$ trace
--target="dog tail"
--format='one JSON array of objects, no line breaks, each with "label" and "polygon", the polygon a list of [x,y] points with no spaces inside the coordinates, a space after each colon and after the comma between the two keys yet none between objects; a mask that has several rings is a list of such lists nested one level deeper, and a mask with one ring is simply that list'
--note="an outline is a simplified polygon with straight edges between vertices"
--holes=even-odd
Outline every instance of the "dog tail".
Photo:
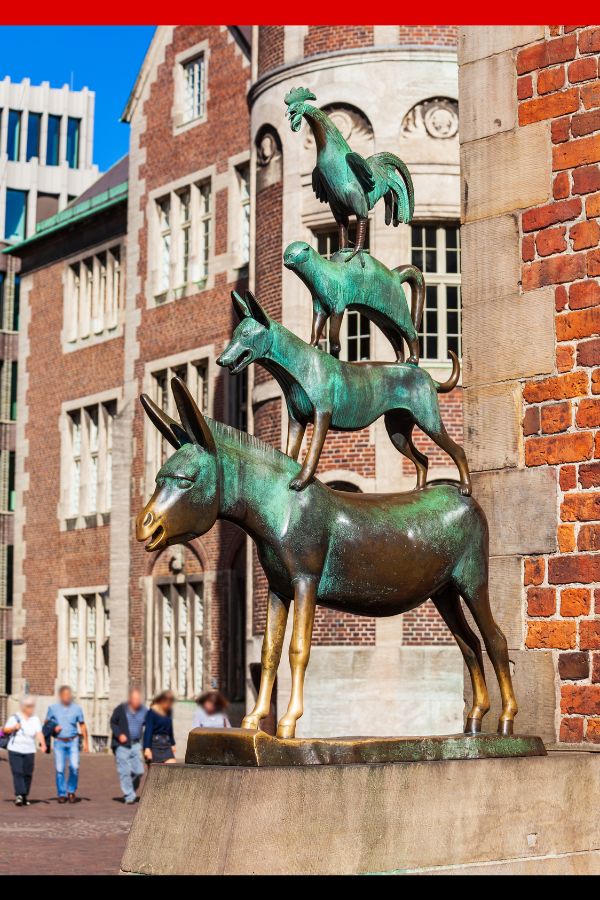
[{"label": "dog tail", "polygon": [[423,274],[420,269],[412,265],[402,265],[393,270],[399,274],[401,282],[408,282],[411,287],[411,318],[418,333],[420,329],[423,315],[425,299],[425,283]]},{"label": "dog tail", "polygon": [[453,351],[449,351],[452,361],[452,372],[450,377],[446,382],[442,383],[434,382],[436,385],[436,389],[438,393],[447,393],[454,389],[458,381],[460,374],[460,364],[457,356]]}]

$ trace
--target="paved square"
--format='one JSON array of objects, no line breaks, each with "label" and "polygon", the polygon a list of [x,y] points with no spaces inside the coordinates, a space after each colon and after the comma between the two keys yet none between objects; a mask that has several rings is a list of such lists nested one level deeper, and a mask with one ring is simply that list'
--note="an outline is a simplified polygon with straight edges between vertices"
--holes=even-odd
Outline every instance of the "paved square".
[{"label": "paved square", "polygon": [[56,797],[52,756],[37,753],[30,807],[15,808],[12,781],[6,751],[0,751],[0,874],[66,875],[90,875],[117,874],[129,829],[137,807],[122,804],[113,753],[82,755],[81,761],[78,804],[58,805]]}]

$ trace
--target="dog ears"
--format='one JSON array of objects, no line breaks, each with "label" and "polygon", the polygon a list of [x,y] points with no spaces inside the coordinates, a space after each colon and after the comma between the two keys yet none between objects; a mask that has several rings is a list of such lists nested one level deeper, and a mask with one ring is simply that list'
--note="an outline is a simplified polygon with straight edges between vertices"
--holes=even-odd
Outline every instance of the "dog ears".
[{"label": "dog ears", "polygon": [[231,297],[234,309],[239,320],[240,321],[251,315],[247,302],[235,291],[231,291]]},{"label": "dog ears", "polygon": [[268,329],[270,326],[270,320],[268,316],[254,296],[250,291],[245,291],[245,300],[250,310],[250,314],[259,324]]},{"label": "dog ears", "polygon": [[250,291],[246,291],[243,299],[237,291],[232,291],[231,294],[234,309],[240,321],[247,317],[252,318],[265,328],[270,328],[270,319],[254,296]]}]

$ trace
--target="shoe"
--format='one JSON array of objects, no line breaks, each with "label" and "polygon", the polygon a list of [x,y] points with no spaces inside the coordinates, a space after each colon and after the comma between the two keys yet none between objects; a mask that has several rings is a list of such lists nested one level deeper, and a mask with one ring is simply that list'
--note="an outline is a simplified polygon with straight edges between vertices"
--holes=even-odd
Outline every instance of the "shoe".
[{"label": "shoe", "polygon": [[126,805],[131,805],[135,804],[138,800],[138,797],[134,797],[136,798],[130,800],[124,799],[125,806]]},{"label": "shoe", "polygon": [[26,798],[28,797],[24,797],[24,805],[26,806],[30,806],[31,804],[31,802]]},{"label": "shoe", "polygon": [[16,806],[23,806],[25,802],[25,798],[21,795],[17,795],[14,802]]},{"label": "shoe", "polygon": [[69,793],[68,796],[68,802],[72,804],[77,802],[77,799],[75,793]]},{"label": "shoe", "polygon": [[59,804],[63,804],[67,803],[67,797],[65,796],[59,796],[58,798],[58,802]]}]

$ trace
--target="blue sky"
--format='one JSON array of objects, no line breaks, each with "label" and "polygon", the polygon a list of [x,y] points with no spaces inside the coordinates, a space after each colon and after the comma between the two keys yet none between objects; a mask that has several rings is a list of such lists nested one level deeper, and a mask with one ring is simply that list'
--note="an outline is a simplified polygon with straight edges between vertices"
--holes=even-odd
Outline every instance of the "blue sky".
[{"label": "blue sky", "polygon": [[120,117],[155,29],[151,26],[0,26],[0,79],[7,75],[16,82],[28,76],[33,84],[49,81],[52,87],[62,87],[65,83],[77,89],[87,87],[95,92],[94,160],[102,172],[128,151],[128,126],[120,122]]}]

